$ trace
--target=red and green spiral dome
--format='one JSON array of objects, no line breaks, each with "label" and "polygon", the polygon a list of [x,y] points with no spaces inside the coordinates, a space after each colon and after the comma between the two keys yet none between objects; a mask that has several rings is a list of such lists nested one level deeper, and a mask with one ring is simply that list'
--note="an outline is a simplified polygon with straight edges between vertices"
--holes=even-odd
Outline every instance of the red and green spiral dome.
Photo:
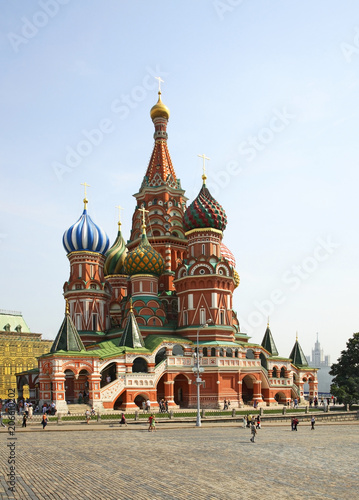
[{"label": "red and green spiral dome", "polygon": [[226,227],[227,223],[227,216],[222,206],[213,198],[205,184],[204,183],[196,199],[190,204],[185,213],[183,219],[183,225],[186,232],[197,228],[211,228],[223,231]]}]

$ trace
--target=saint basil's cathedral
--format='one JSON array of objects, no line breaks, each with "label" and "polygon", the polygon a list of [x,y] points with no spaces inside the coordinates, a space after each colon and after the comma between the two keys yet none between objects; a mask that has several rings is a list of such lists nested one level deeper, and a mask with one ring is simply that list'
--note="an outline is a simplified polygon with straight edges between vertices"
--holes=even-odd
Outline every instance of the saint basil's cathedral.
[{"label": "saint basil's cathedral", "polygon": [[310,368],[297,339],[288,358],[280,357],[268,325],[261,345],[251,343],[247,333],[242,333],[233,305],[233,294],[240,283],[235,258],[222,241],[227,222],[225,210],[213,197],[206,186],[206,175],[202,176],[203,184],[196,199],[189,204],[173,166],[167,145],[169,109],[162,103],[160,90],[158,100],[149,112],[155,128],[153,152],[139,191],[134,195],[136,202],[129,242],[125,243],[119,221],[117,235],[111,247],[107,234],[91,219],[87,209],[86,184],[83,214],[64,234],[63,243],[70,265],[70,275],[63,288],[66,305],[65,317],[50,351],[38,358],[38,368],[18,375],[18,392],[28,383],[31,398],[44,402],[55,401],[58,411],[67,411],[69,403],[77,402],[80,394],[87,394],[90,404],[99,410],[116,408],[131,411],[141,406],[143,400],[149,399],[153,409],[165,398],[170,408],[193,408],[197,405],[195,365],[199,353],[202,372],[201,407],[217,408],[228,398],[233,407],[256,403],[260,405],[285,404],[292,399],[303,398],[304,385],[308,384],[310,398],[318,395],[316,369]]}]

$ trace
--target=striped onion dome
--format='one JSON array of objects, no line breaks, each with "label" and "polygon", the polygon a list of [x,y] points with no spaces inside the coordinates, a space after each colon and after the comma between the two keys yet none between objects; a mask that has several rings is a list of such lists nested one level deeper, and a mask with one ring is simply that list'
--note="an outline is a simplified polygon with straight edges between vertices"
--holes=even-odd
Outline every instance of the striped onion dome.
[{"label": "striped onion dome", "polygon": [[76,251],[90,251],[105,254],[109,246],[109,239],[106,233],[98,226],[94,223],[88,214],[86,207],[81,216],[76,223],[71,226],[63,235],[63,243],[65,250],[69,253]]},{"label": "striped onion dome", "polygon": [[226,227],[227,219],[225,212],[221,205],[213,198],[205,184],[204,183],[197,197],[186,210],[183,220],[183,225],[186,232],[197,228],[211,228],[223,231]]},{"label": "striped onion dome", "polygon": [[221,243],[221,253],[222,257],[226,259],[228,262],[233,268],[233,275],[235,286],[235,288],[237,288],[240,282],[240,278],[238,273],[235,268],[236,266],[236,261],[234,256],[232,253],[224,243]]},{"label": "striped onion dome", "polygon": [[221,255],[228,261],[231,266],[235,268],[236,267],[236,263],[235,258],[233,254],[223,242],[221,244]]},{"label": "striped onion dome", "polygon": [[115,241],[108,251],[107,251],[105,256],[106,258],[104,266],[104,270],[105,276],[117,274],[124,274],[124,263],[127,253],[127,248],[120,229],[119,230]]},{"label": "striped onion dome", "polygon": [[124,264],[125,273],[129,275],[144,274],[149,274],[159,276],[164,272],[164,261],[162,257],[150,244],[144,231],[139,245],[127,254]]}]

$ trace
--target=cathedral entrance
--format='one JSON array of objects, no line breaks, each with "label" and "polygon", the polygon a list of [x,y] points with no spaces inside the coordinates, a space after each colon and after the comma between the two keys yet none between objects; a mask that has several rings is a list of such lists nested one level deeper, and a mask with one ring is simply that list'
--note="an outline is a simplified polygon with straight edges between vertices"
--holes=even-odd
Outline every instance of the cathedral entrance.
[{"label": "cathedral entrance", "polygon": [[187,408],[188,406],[189,397],[188,380],[184,375],[177,375],[174,380],[174,400],[176,404],[183,408]]},{"label": "cathedral entrance", "polygon": [[75,376],[72,370],[65,370],[65,396],[66,402],[70,403],[74,403],[75,401],[75,393],[74,389],[75,385]]},{"label": "cathedral entrance", "polygon": [[244,404],[248,404],[253,398],[253,381],[254,379],[249,375],[247,375],[243,378],[242,383],[242,397]]},{"label": "cathedral entrance", "polygon": [[283,392],[279,392],[275,394],[274,399],[280,404],[286,405],[286,397],[284,393]]}]

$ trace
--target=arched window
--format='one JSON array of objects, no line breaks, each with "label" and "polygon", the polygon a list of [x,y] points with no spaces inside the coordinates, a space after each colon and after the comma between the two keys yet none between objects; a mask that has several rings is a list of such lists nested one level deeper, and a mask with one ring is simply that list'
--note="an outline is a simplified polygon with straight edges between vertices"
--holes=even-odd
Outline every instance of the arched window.
[{"label": "arched window", "polygon": [[226,351],[226,356],[229,357],[233,357],[232,349],[231,348],[227,348]]},{"label": "arched window", "polygon": [[222,348],[220,348],[220,352],[219,353],[221,357],[224,357],[224,349]]},{"label": "arched window", "polygon": [[166,348],[164,347],[157,352],[155,359],[155,365],[157,365],[166,358]]},{"label": "arched window", "polygon": [[247,349],[246,354],[246,359],[255,359],[254,353],[252,349]]},{"label": "arched window", "polygon": [[281,378],[285,378],[285,369],[283,366],[280,371],[280,376]]},{"label": "arched window", "polygon": [[184,326],[187,326],[188,324],[188,315],[187,311],[184,311],[183,318],[184,318],[183,321]]},{"label": "arched window", "polygon": [[182,356],[184,355],[184,351],[182,346],[177,344],[173,347],[172,354],[174,356]]},{"label": "arched window", "polygon": [[147,373],[148,371],[148,366],[146,361],[144,358],[138,357],[133,361],[132,372],[134,373],[138,373],[142,372],[143,373]]},{"label": "arched window", "polygon": [[204,347],[203,350],[203,357],[208,357],[208,351],[207,347]]},{"label": "arched window", "polygon": [[273,369],[273,373],[272,377],[275,378],[279,377],[278,376],[277,369],[275,366]]},{"label": "arched window", "polygon": [[215,357],[216,355],[216,350],[213,346],[213,348],[211,348],[211,357]]},{"label": "arched window", "polygon": [[225,321],[224,309],[223,311],[221,308],[220,313],[220,324],[223,325],[224,325]]}]

